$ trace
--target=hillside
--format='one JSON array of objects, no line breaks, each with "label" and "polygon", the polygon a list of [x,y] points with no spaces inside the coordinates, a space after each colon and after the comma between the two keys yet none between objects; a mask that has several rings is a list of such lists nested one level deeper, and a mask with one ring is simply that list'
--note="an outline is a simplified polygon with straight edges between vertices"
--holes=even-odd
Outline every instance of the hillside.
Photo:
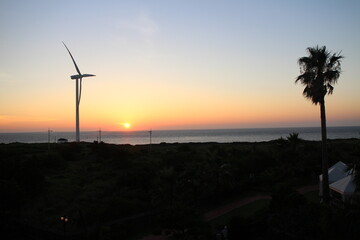
[{"label": "hillside", "polygon": [[[173,228],[184,228],[191,225],[201,224],[201,217],[204,212],[237,197],[246,195],[253,192],[272,193],[273,189],[285,183],[293,187],[316,183],[321,169],[321,142],[297,140],[291,141],[280,139],[268,142],[250,143],[230,143],[226,144],[214,143],[164,144],[152,145],[114,145],[101,143],[35,144],[0,144],[0,182],[1,210],[0,215],[4,231],[13,231],[13,225],[34,227],[50,233],[61,236],[65,229],[59,217],[66,216],[70,219],[66,226],[66,233],[69,237],[83,235],[102,236],[107,235],[128,238],[150,229]],[[360,139],[349,139],[347,140],[329,140],[329,161],[330,165],[340,161],[351,163],[360,157]]]}]

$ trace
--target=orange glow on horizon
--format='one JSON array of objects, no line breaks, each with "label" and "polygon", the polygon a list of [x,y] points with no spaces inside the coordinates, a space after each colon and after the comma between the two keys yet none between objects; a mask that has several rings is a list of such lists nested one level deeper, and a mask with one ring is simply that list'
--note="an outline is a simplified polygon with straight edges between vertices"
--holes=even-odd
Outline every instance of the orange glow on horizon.
[{"label": "orange glow on horizon", "polygon": [[[301,96],[290,98],[283,103],[283,97],[275,98],[270,101],[263,99],[257,99],[257,101],[245,101],[249,98],[241,99],[233,99],[229,100],[211,96],[204,95],[200,97],[191,96],[185,100],[165,98],[169,101],[132,101],[126,104],[121,101],[116,105],[100,105],[99,102],[84,101],[81,109],[80,124],[80,131],[96,131],[100,128],[104,131],[146,131],[150,129],[159,130],[204,129],[277,127],[298,126],[318,126],[320,122],[320,111],[319,106],[315,106]],[[75,131],[75,123],[74,109],[71,103],[59,103],[54,107],[47,107],[45,112],[40,111],[41,108],[31,108],[19,114],[0,115],[0,132],[41,131],[46,131],[50,128],[54,131]],[[353,105],[348,105],[343,101],[338,101],[334,98],[328,98],[326,109],[328,125],[358,125],[360,114]],[[63,104],[67,108],[61,108]]]}]

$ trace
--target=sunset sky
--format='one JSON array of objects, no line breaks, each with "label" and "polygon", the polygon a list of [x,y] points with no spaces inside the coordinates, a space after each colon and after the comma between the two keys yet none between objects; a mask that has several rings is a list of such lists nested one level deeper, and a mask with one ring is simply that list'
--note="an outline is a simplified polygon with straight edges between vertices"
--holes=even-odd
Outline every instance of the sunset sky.
[{"label": "sunset sky", "polygon": [[302,96],[303,86],[294,83],[296,76],[300,75],[297,59],[306,55],[306,48],[324,44],[332,52],[342,51],[345,58],[342,63],[342,73],[332,95],[326,97],[327,118],[329,126],[360,126],[360,1],[354,0],[293,0],[250,0],[246,1],[194,0],[91,1],[61,0],[0,0],[0,132],[44,131],[49,128],[58,131],[73,131],[75,127],[75,81],[69,77],[77,73],[62,42],[66,43],[73,55],[82,73],[91,73],[97,76],[84,79],[80,111],[81,130],[125,130],[125,123],[131,124],[130,130],[200,129],[221,128],[320,126],[320,109]]}]

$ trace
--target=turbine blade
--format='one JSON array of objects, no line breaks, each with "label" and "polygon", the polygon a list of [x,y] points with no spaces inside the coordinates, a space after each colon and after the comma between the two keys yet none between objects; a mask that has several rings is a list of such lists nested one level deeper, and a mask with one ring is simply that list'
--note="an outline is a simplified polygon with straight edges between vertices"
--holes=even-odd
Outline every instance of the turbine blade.
[{"label": "turbine blade", "polygon": [[67,46],[66,46],[64,42],[62,42],[63,44],[66,48],[71,57],[74,64],[77,72],[78,72],[79,75],[81,75],[81,73],[72,55],[70,51]]},{"label": "turbine blade", "polygon": [[97,75],[89,74],[84,74],[80,76],[85,77],[90,77],[95,76]]}]

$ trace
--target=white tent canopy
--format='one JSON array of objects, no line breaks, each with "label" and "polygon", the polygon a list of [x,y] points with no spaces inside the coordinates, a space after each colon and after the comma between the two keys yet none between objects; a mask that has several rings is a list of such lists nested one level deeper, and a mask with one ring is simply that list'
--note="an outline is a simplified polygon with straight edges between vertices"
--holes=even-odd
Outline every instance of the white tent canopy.
[{"label": "white tent canopy", "polygon": [[[329,182],[330,184],[339,180],[349,175],[349,171],[347,170],[348,166],[344,163],[340,161],[329,168],[328,172],[329,178]],[[320,182],[322,182],[322,174],[318,177],[320,178]]]},{"label": "white tent canopy", "polygon": [[[356,191],[356,185],[354,181],[354,177],[353,170],[348,168],[348,167],[344,162],[339,161],[328,169],[329,179],[329,183],[330,193],[334,199],[342,200],[344,202],[351,201],[351,198]],[[323,192],[322,179],[322,175],[319,175],[319,182],[320,186],[319,190],[319,194],[321,197]]]},{"label": "white tent canopy", "polygon": [[338,192],[342,194],[352,194],[354,193],[356,189],[356,185],[354,182],[354,176],[352,175],[348,175],[348,176],[342,179],[331,184],[330,184],[329,188],[333,190]]}]

